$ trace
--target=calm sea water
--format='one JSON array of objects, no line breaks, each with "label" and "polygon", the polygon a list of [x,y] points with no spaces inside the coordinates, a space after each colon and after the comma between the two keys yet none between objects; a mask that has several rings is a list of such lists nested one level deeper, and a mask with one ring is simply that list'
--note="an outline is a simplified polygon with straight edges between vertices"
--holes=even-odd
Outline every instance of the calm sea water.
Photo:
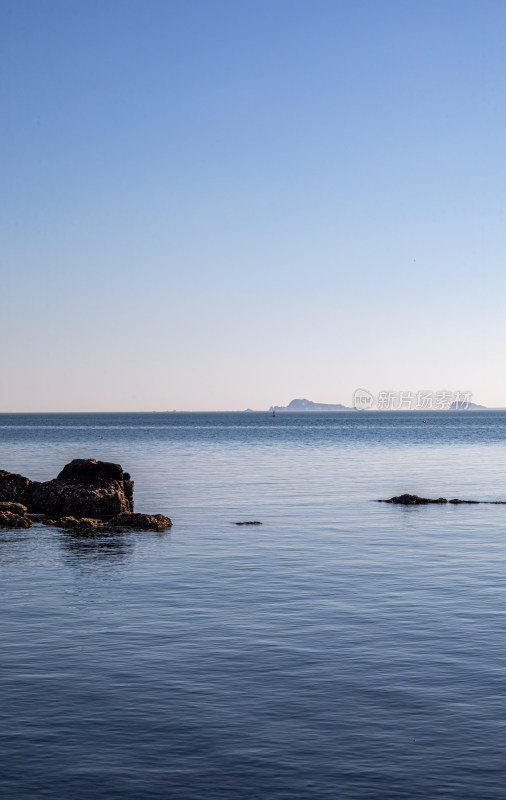
[{"label": "calm sea water", "polygon": [[[75,456],[119,461],[135,478],[136,509],[170,514],[174,523],[172,531],[84,536],[38,525],[27,531],[0,531],[1,612],[0,697],[1,793],[8,800],[117,800],[283,800],[456,798],[478,800],[506,797],[506,506],[445,506],[402,508],[373,502],[403,491],[475,499],[506,499],[506,412],[444,412],[421,415],[414,413],[286,414],[138,414],[0,415],[0,468],[48,480]],[[237,527],[235,521],[261,519],[262,527]]]}]

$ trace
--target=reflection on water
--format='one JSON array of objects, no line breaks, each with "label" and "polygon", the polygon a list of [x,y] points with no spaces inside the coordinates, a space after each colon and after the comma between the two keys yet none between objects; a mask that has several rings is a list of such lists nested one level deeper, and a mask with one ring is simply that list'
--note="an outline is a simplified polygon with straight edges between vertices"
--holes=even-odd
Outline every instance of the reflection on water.
[{"label": "reflection on water", "polygon": [[77,566],[83,561],[89,564],[111,566],[123,561],[132,553],[134,542],[126,540],[125,535],[121,532],[116,531],[104,532],[88,532],[68,530],[62,530],[59,540],[65,562]]},{"label": "reflection on water", "polygon": [[26,531],[19,529],[0,529],[0,566],[9,567],[15,570],[32,569],[32,577],[45,566],[55,570],[69,566],[79,569],[94,570],[97,574],[109,571],[117,571],[132,555],[135,548],[135,536],[115,530],[92,533],[62,529],[55,526],[48,526],[39,522]]}]

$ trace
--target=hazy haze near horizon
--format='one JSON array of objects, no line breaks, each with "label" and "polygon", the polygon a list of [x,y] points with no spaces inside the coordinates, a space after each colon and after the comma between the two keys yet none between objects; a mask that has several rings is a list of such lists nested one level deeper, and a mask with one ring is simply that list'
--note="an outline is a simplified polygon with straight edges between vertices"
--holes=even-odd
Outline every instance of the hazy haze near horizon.
[{"label": "hazy haze near horizon", "polygon": [[66,2],[22,0],[0,5],[2,61],[1,99],[5,119],[0,134],[4,171],[0,312],[2,322],[0,411],[261,409],[302,396],[319,402],[351,404],[353,389],[472,390],[474,402],[506,407],[502,368],[506,184],[506,114],[504,106],[506,5],[496,2],[302,2],[295,0],[228,2]]}]

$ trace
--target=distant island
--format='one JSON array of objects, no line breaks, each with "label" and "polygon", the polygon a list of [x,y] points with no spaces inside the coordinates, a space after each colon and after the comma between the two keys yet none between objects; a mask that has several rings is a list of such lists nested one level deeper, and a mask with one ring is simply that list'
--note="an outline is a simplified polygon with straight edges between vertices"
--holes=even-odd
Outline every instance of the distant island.
[{"label": "distant island", "polygon": [[290,402],[288,406],[271,406],[269,410],[271,412],[329,412],[352,411],[357,410],[354,408],[345,406],[341,404],[332,404],[318,403],[305,399],[295,399]]},{"label": "distant island", "polygon": [[[340,404],[335,404],[319,403],[303,398],[305,399],[294,399],[286,406],[272,406],[268,409],[270,413],[287,412],[340,412],[357,411],[357,407],[350,407]],[[420,411],[421,410],[445,410],[449,411],[470,410],[474,411],[481,410],[487,410],[486,406],[481,405],[470,402],[466,403],[462,401],[455,401],[445,408],[421,409],[417,408],[407,409],[400,409],[405,411],[410,410]],[[370,409],[373,410],[400,410],[393,408],[391,409]],[[246,410],[251,412],[251,409]]]}]

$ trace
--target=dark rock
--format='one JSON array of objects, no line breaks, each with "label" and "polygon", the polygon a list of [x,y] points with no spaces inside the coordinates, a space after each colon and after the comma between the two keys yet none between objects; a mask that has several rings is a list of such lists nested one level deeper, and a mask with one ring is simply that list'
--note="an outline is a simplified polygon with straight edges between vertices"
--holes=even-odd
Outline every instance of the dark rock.
[{"label": "dark rock", "polygon": [[449,503],[454,505],[459,504],[506,504],[506,501],[483,501],[454,499],[448,500],[444,498],[433,499],[423,498],[414,495],[405,494],[385,500],[380,500],[377,502],[382,502],[406,505],[437,504]]},{"label": "dark rock", "polygon": [[407,494],[393,497],[389,499],[381,501],[379,502],[384,502],[404,505],[437,504],[441,504],[449,502],[444,498],[433,499],[423,498],[415,495]]},{"label": "dark rock", "polygon": [[55,479],[45,482],[29,482],[19,497],[31,513],[43,513],[53,516],[98,517],[115,515],[124,511],[133,511],[133,480],[125,478],[121,465],[87,459],[77,459],[66,465]]},{"label": "dark rock", "polygon": [[31,528],[33,524],[29,518],[23,515],[16,514],[10,511],[6,511],[0,510],[0,528]]},{"label": "dark rock", "polygon": [[123,512],[107,522],[106,525],[112,527],[131,528],[145,530],[153,530],[162,531],[172,526],[171,520],[167,517],[161,514],[152,515],[148,514],[128,512]]},{"label": "dark rock", "polygon": [[237,522],[234,524],[239,525],[260,525],[263,523],[262,522],[254,520],[255,521],[245,521]]},{"label": "dark rock", "polygon": [[3,470],[0,470],[0,501],[17,502],[23,492],[30,483],[30,480],[26,477]]},{"label": "dark rock", "polygon": [[122,512],[122,513],[108,520],[85,517],[80,519],[70,515],[57,518],[53,518],[45,517],[44,524],[56,526],[69,529],[85,531],[98,531],[102,530],[106,531],[112,528],[126,528],[142,530],[152,530],[163,531],[172,525],[171,520],[163,515],[160,514],[154,515],[130,512]]},{"label": "dark rock", "polygon": [[19,503],[11,502],[0,502],[0,510],[1,512],[5,511],[13,513],[21,516],[25,516],[27,512],[27,507]]},{"label": "dark rock", "polygon": [[96,485],[100,483],[108,484],[114,481],[122,481],[124,473],[121,466],[115,463],[98,461],[94,459],[74,459],[61,470],[56,479],[58,482],[91,485]]}]

